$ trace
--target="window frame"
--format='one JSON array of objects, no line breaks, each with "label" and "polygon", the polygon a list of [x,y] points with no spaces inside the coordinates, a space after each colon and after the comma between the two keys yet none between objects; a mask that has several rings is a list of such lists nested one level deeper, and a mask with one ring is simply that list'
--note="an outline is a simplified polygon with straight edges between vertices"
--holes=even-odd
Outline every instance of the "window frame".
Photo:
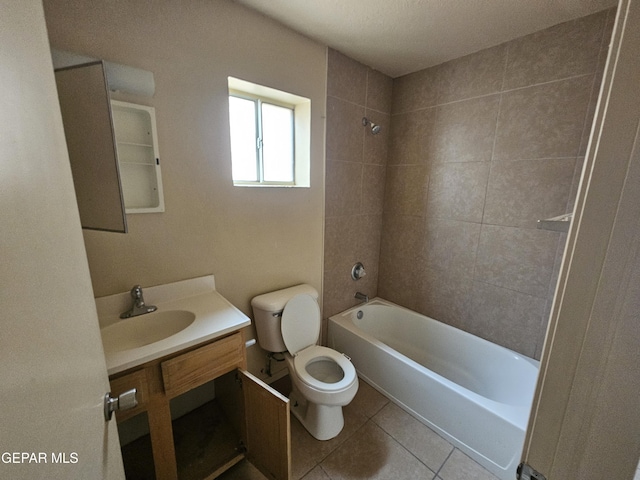
[{"label": "window frame", "polygon": [[[311,99],[229,76],[227,98],[234,96],[239,98],[253,101],[259,97],[264,103],[293,110],[293,129],[292,133],[293,147],[293,182],[276,181],[238,181],[231,179],[234,186],[244,187],[283,188],[311,188]],[[233,159],[230,151],[231,170],[233,171]],[[260,171],[259,177],[263,180],[265,175]],[[231,138],[231,130],[229,130],[229,138]],[[260,107],[259,109],[260,116],[262,113]],[[256,153],[256,162],[258,161]]]},{"label": "window frame", "polygon": [[[254,102],[254,115],[256,131],[256,140],[255,144],[256,156],[256,169],[258,181],[237,180],[233,179],[234,185],[245,186],[296,186],[296,151],[295,144],[296,140],[295,115],[295,105],[278,100],[273,98],[229,88],[229,97],[235,97],[240,98]],[[291,126],[292,150],[291,166],[292,170],[292,181],[287,181],[280,180],[276,181],[270,181],[264,180],[263,143],[263,132],[262,109],[263,104],[273,105],[291,110],[292,116]]]}]

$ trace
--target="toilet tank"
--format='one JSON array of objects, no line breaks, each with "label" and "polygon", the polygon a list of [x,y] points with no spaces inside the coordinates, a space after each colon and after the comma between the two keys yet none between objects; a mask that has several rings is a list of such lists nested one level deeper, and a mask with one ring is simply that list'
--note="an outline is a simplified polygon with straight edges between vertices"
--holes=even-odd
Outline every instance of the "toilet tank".
[{"label": "toilet tank", "polygon": [[311,286],[307,284],[299,285],[267,293],[254,297],[251,302],[257,334],[257,340],[261,348],[270,352],[283,352],[287,350],[282,337],[281,330],[281,318],[282,312],[287,302],[297,295],[302,294],[306,294],[311,295],[317,302],[318,296],[318,292]]}]

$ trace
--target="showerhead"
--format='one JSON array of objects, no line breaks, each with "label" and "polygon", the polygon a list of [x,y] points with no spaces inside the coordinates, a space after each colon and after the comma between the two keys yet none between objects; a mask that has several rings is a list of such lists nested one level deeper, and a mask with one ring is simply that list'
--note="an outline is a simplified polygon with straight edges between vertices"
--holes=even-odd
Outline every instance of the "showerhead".
[{"label": "showerhead", "polygon": [[364,126],[371,125],[371,131],[372,135],[377,135],[381,130],[381,126],[374,123],[365,117],[363,117],[362,121],[362,125]]}]

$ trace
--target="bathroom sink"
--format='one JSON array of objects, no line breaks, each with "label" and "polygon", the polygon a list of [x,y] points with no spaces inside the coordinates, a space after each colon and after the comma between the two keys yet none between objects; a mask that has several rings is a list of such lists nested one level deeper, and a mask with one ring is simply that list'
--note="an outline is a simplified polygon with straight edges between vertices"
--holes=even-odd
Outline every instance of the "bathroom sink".
[{"label": "bathroom sink", "polygon": [[105,352],[112,352],[128,350],[145,346],[165,339],[180,332],[190,326],[194,321],[196,317],[194,313],[184,310],[168,310],[166,311],[158,311],[133,317],[120,321],[101,329],[102,341]]}]

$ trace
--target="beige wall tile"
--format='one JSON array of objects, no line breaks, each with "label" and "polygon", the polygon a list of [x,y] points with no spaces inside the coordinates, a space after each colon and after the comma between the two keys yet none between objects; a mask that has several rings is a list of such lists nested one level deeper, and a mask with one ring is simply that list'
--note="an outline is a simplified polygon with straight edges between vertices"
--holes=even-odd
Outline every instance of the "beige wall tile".
[{"label": "beige wall tile", "polygon": [[545,299],[532,296],[505,288],[477,281],[473,285],[469,315],[465,321],[466,329],[478,336],[531,357],[535,357],[538,339],[546,303]]},{"label": "beige wall tile", "polygon": [[483,222],[494,225],[503,225],[536,228],[537,220],[556,216],[567,212],[567,207],[571,192],[576,162],[575,157],[565,159],[544,159],[507,162],[498,162],[492,165],[487,191]]},{"label": "beige wall tile", "polygon": [[426,206],[428,182],[427,169],[425,165],[400,165],[398,166],[389,166],[387,170],[385,193],[385,212],[397,215],[406,215],[423,216],[426,210]]},{"label": "beige wall tile", "polygon": [[500,95],[490,95],[482,97],[444,105],[437,107],[436,122],[434,131],[431,154],[434,162],[438,163],[451,162],[487,162],[491,160],[500,99]]},{"label": "beige wall tile", "polygon": [[467,327],[465,320],[468,317],[473,283],[472,275],[450,270],[438,270],[426,267],[421,273],[420,284],[416,308],[418,312],[437,320],[462,329]]},{"label": "beige wall tile", "polygon": [[327,104],[326,154],[328,159],[356,162],[362,162],[363,146],[363,140],[365,131],[362,125],[362,118],[364,115],[364,107],[356,105],[334,97],[327,97]]},{"label": "beige wall tile", "polygon": [[481,224],[445,219],[431,219],[425,228],[425,236],[422,247],[425,267],[444,272],[450,272],[458,276],[473,276],[474,265],[479,241]]},{"label": "beige wall tile", "polygon": [[391,112],[393,85],[393,79],[373,69],[368,69],[367,84],[367,91],[366,102],[367,108],[384,113],[390,114]]},{"label": "beige wall tile", "polygon": [[540,31],[513,41],[508,44],[509,49],[504,88],[509,89],[531,85],[584,74],[591,74],[596,71],[604,27],[608,11],[604,11]]},{"label": "beige wall tile", "polygon": [[357,214],[351,216],[327,217],[325,221],[325,270],[335,271],[337,269],[342,269],[347,275],[350,274],[350,268],[358,259],[358,239],[360,234]]},{"label": "beige wall tile", "polygon": [[546,298],[552,274],[559,233],[540,230],[488,225],[484,224],[481,230],[474,279],[483,282],[542,298]]},{"label": "beige wall tile", "polygon": [[383,214],[384,202],[384,197],[386,178],[386,167],[382,165],[373,165],[365,164],[363,167],[363,181],[362,190],[361,213],[379,215]]},{"label": "beige wall tile", "polygon": [[576,157],[578,153],[594,76],[590,75],[521,89],[504,93],[499,114],[494,155],[494,160],[509,160],[541,158]]},{"label": "beige wall tile", "polygon": [[408,112],[426,108],[437,104],[437,96],[439,76],[439,67],[434,67],[400,77],[393,80],[392,99],[393,97],[392,110],[393,114]]},{"label": "beige wall tile", "polygon": [[427,214],[434,217],[480,223],[482,219],[490,165],[484,162],[468,162],[464,163],[451,163],[434,165],[429,178]]},{"label": "beige wall tile", "polygon": [[350,215],[356,214],[360,212],[362,191],[362,179],[363,165],[359,163],[345,162],[328,160],[326,166],[326,174],[327,182],[326,186],[325,213],[327,217]]},{"label": "beige wall tile", "polygon": [[378,295],[408,308],[415,308],[419,290],[419,284],[416,280],[421,277],[424,270],[421,247],[424,236],[424,221],[422,217],[399,215],[391,215],[386,214],[383,218],[383,225],[380,252],[379,277]]},{"label": "beige wall tile", "polygon": [[582,175],[584,164],[585,157],[578,157],[575,165],[574,172],[574,176],[572,182],[571,190],[569,194],[569,200],[567,206],[567,212],[571,212],[574,208],[578,190]]},{"label": "beige wall tile", "polygon": [[359,105],[365,105],[367,85],[367,72],[368,68],[360,63],[329,47],[328,52],[328,63],[327,94]]},{"label": "beige wall tile", "polygon": [[425,109],[417,111],[391,116],[391,121],[388,162],[389,165],[404,164],[425,164],[429,162],[429,155],[433,148],[432,146],[434,134],[436,109]]},{"label": "beige wall tile", "polygon": [[503,44],[445,63],[438,67],[439,74],[437,103],[440,104],[499,92],[501,88],[507,52],[507,45]]},{"label": "beige wall tile", "polygon": [[[327,218],[325,228],[325,260],[324,283],[325,296],[322,315],[326,318],[361,302],[353,297],[358,290],[374,298],[377,294],[377,289],[380,243],[380,235],[382,220],[382,215],[353,215],[340,217]],[[356,282],[351,277],[351,269],[356,262],[362,262],[365,267],[366,275]]]}]

